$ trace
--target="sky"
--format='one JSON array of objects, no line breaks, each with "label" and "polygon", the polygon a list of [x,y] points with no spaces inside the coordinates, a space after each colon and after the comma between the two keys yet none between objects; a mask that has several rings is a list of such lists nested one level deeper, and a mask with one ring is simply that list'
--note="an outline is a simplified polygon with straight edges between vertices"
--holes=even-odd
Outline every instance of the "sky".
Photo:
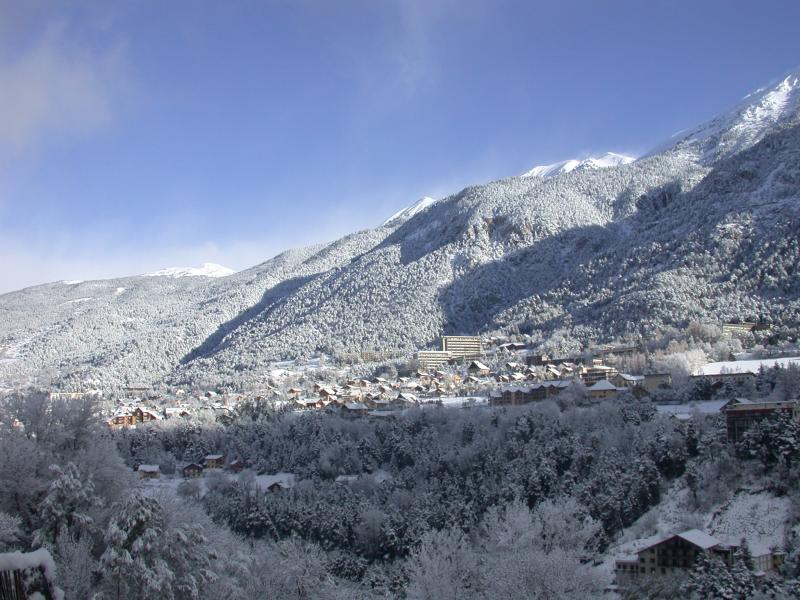
[{"label": "sky", "polygon": [[706,120],[800,64],[800,2],[731,0],[558,0],[280,0],[209,2],[0,0],[0,293],[43,282],[127,276],[168,267],[214,262],[239,270],[259,263],[286,249],[335,239],[352,231],[372,227],[423,196],[443,197],[470,185],[521,173],[533,166],[610,151],[640,156],[676,132]]}]

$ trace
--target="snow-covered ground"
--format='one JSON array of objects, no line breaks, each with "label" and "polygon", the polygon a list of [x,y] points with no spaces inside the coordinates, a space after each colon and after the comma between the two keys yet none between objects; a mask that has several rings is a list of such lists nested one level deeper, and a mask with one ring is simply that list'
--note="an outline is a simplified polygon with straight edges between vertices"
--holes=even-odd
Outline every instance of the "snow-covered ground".
[{"label": "snow-covered ground", "polygon": [[763,365],[766,370],[777,365],[786,368],[789,364],[794,364],[800,367],[800,357],[787,357],[785,358],[779,358],[755,360],[726,361],[722,362],[715,362],[704,365],[696,371],[695,375],[712,375],[724,373],[752,373],[757,374]]},{"label": "snow-covered ground", "polygon": [[145,277],[164,276],[176,278],[191,276],[216,277],[223,277],[235,274],[234,270],[215,263],[204,263],[199,267],[172,267],[149,273],[146,273],[141,276]]},{"label": "snow-covered ground", "polygon": [[689,404],[681,404],[657,405],[657,412],[670,415],[685,414],[691,414],[695,412],[699,412],[703,414],[710,414],[717,413],[727,400],[710,400],[712,401],[696,402]]}]

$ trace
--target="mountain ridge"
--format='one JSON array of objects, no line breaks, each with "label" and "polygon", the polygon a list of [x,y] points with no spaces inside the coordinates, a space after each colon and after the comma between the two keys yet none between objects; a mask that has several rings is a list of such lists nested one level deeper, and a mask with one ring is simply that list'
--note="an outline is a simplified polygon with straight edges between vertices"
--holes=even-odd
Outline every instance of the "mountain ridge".
[{"label": "mountain ridge", "polygon": [[[755,95],[750,109],[740,106],[691,131],[712,132],[699,138],[691,132],[661,152],[613,167],[576,170],[550,177],[513,177],[469,187],[439,200],[414,204],[376,228],[356,232],[328,244],[290,250],[249,269],[223,277],[139,277],[69,284],[47,284],[0,296],[0,379],[11,381],[45,377],[71,385],[90,382],[107,385],[135,382],[191,383],[211,379],[243,388],[259,380],[272,360],[308,357],[320,352],[335,356],[380,349],[406,353],[433,345],[441,333],[506,331],[528,335],[532,344],[561,351],[576,351],[590,339],[643,336],[694,320],[765,319],[781,337],[800,326],[800,291],[797,280],[800,210],[800,107],[795,100],[796,81],[784,81]],[[789,99],[767,113],[758,113],[765,100],[781,93]]]}]

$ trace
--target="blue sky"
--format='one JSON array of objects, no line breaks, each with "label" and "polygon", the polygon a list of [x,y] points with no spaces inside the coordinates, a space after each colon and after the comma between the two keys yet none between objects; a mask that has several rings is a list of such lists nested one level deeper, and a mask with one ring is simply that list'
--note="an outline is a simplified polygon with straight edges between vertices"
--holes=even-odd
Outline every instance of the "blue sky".
[{"label": "blue sky", "polygon": [[46,281],[120,276],[211,261],[241,270],[288,248],[332,239],[376,224],[424,195],[441,197],[471,184],[516,174],[540,164],[607,151],[641,154],[675,132],[707,119],[800,64],[800,3],[783,0],[641,1],[304,0],[248,2],[93,2],[55,3],[0,0],[0,292]]}]

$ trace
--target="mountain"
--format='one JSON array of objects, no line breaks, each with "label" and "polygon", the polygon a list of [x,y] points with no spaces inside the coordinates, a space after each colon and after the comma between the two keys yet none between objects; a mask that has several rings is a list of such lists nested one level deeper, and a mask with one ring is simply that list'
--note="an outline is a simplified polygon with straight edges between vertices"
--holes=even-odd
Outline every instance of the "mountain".
[{"label": "mountain", "polygon": [[208,277],[224,277],[234,274],[234,270],[215,263],[204,263],[199,267],[176,267],[166,268],[155,272],[147,273],[141,275],[146,277],[163,276],[176,278],[181,277],[197,276]]},{"label": "mountain", "polygon": [[433,346],[440,334],[503,331],[524,333],[547,350],[577,352],[583,343],[615,337],[649,336],[692,321],[763,320],[778,340],[795,337],[800,324],[800,115],[795,75],[750,96],[730,111],[675,138],[643,158],[600,168],[592,163],[548,176],[519,176],[470,187],[434,202],[424,199],[376,228],[357,232],[332,243],[289,251],[250,269],[223,277],[136,277],[102,281],[46,284],[0,296],[0,380],[16,382],[32,377],[73,386],[81,384],[221,383],[245,387],[263,381],[271,361],[381,349],[405,352]]},{"label": "mountain", "polygon": [[547,165],[537,166],[523,174],[522,177],[533,177],[548,178],[575,171],[593,170],[624,165],[633,162],[636,158],[611,152],[607,152],[597,157],[590,157],[582,160],[572,159]]}]

